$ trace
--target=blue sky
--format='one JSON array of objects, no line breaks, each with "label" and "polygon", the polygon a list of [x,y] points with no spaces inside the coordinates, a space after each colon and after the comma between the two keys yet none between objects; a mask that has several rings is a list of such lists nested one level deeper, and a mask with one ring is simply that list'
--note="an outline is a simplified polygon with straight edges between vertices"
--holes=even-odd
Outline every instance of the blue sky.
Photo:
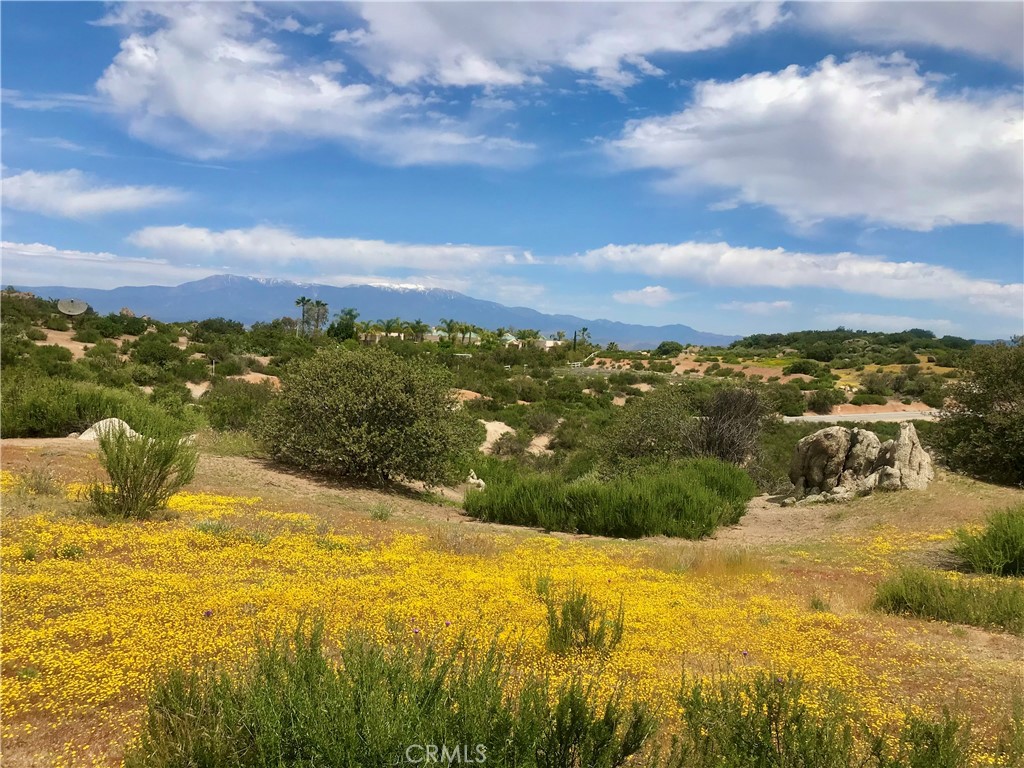
[{"label": "blue sky", "polygon": [[844,326],[892,331],[914,326],[982,339],[1024,333],[1024,60],[1024,6],[1020,3],[615,3],[123,4],[2,3],[3,284],[99,287],[179,283],[222,272],[328,283],[407,283],[443,287],[512,305],[648,324],[682,323],[723,334]]}]

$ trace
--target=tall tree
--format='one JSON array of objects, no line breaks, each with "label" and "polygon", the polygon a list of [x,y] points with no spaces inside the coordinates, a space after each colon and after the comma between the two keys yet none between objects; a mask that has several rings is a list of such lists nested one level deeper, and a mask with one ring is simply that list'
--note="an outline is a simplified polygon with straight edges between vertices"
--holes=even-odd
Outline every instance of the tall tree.
[{"label": "tall tree", "polygon": [[357,319],[359,315],[358,311],[353,308],[344,308],[342,311],[336,314],[335,319],[327,329],[327,334],[338,341],[342,341],[356,337],[357,333]]},{"label": "tall tree", "polygon": [[312,302],[311,319],[311,324],[313,328],[314,334],[318,334],[327,320],[328,316],[328,304],[320,300],[316,300]]},{"label": "tall tree", "polygon": [[301,332],[305,335],[308,331],[308,312],[309,308],[312,303],[312,300],[304,296],[300,296],[295,302],[296,306],[300,307],[301,311],[297,333]]}]

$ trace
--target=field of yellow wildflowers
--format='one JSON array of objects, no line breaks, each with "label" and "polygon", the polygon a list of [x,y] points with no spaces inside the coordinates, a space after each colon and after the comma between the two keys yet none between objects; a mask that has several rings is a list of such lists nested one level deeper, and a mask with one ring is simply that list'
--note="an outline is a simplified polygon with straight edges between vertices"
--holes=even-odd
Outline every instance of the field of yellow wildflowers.
[{"label": "field of yellow wildflowers", "polygon": [[[985,764],[986,732],[1007,710],[1010,692],[1021,683],[1021,638],[872,614],[863,587],[902,559],[927,556],[948,538],[940,518],[915,531],[887,511],[857,506],[858,521],[790,546],[776,541],[742,559],[742,567],[731,567],[725,542],[686,543],[688,562],[674,541],[625,542],[535,534],[506,534],[496,527],[455,520],[447,525],[470,528],[491,541],[488,547],[459,547],[414,516],[368,525],[364,514],[337,515],[338,492],[320,501],[294,500],[269,481],[271,470],[253,465],[251,479],[229,494],[213,460],[206,460],[193,491],[174,496],[166,520],[112,523],[89,517],[81,483],[63,482],[61,495],[42,496],[25,489],[21,467],[2,473],[3,736],[5,765],[115,765],[139,730],[146,692],[154,678],[171,664],[243,663],[258,639],[310,612],[323,616],[329,637],[356,626],[381,637],[397,630],[409,643],[454,641],[460,635],[483,647],[495,638],[518,646],[521,664],[558,679],[580,669],[609,689],[617,685],[670,711],[682,672],[790,670],[804,674],[809,685],[839,687],[873,723],[895,722],[912,709],[934,710],[946,703],[969,712],[977,722],[979,764]],[[545,650],[546,608],[535,587],[538,578],[549,579],[556,589],[578,584],[611,610],[623,603],[626,626],[622,642],[607,656],[556,656]],[[807,601],[810,593],[825,595],[832,610],[814,610]],[[989,502],[976,504],[979,518]],[[923,494],[910,503],[927,504]]]}]

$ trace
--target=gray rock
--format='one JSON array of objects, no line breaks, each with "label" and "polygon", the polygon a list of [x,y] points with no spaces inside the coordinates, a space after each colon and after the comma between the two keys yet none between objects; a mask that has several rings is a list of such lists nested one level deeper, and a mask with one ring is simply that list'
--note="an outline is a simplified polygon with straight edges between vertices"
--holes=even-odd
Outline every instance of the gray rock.
[{"label": "gray rock", "polygon": [[843,501],[878,490],[924,489],[934,477],[931,457],[921,444],[913,424],[906,422],[901,424],[899,438],[882,443],[875,434],[863,429],[834,426],[819,431],[800,440],[795,448],[789,475],[795,487],[794,497],[800,504],[826,501]]},{"label": "gray rock", "polygon": [[837,426],[820,430],[801,439],[796,446],[789,473],[790,480],[797,488],[798,497],[806,492],[815,493],[830,490],[838,484],[851,443],[850,430]]}]

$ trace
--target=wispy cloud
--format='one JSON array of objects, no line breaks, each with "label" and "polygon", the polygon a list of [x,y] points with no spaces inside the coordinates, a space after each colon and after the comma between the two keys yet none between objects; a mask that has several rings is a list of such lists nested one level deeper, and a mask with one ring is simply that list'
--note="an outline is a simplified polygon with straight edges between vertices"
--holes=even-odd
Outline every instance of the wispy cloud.
[{"label": "wispy cloud", "polygon": [[3,207],[56,217],[82,219],[106,214],[138,210],[176,203],[184,199],[185,195],[181,190],[157,186],[109,185],[97,181],[78,170],[73,169],[64,171],[45,173],[30,171],[2,178]]},{"label": "wispy cloud", "polygon": [[727,286],[766,286],[781,288],[815,287],[903,300],[963,301],[974,310],[1019,318],[1024,317],[1024,284],[999,282],[971,277],[948,267],[919,262],[896,262],[877,257],[849,253],[813,254],[776,249],[740,247],[725,243],[684,242],[677,244],[648,244],[610,245],[580,254],[563,261],[592,269],[665,277],[693,279],[705,284]]},{"label": "wispy cloud", "polygon": [[777,301],[761,301],[747,302],[735,301],[717,305],[719,309],[742,312],[757,315],[773,315],[782,312],[790,312],[793,308],[793,302],[786,300],[781,300]]},{"label": "wispy cloud", "polygon": [[668,289],[659,285],[655,285],[636,290],[621,291],[613,293],[613,299],[619,303],[628,304],[637,304],[652,307],[658,307],[674,301],[677,297]]}]

